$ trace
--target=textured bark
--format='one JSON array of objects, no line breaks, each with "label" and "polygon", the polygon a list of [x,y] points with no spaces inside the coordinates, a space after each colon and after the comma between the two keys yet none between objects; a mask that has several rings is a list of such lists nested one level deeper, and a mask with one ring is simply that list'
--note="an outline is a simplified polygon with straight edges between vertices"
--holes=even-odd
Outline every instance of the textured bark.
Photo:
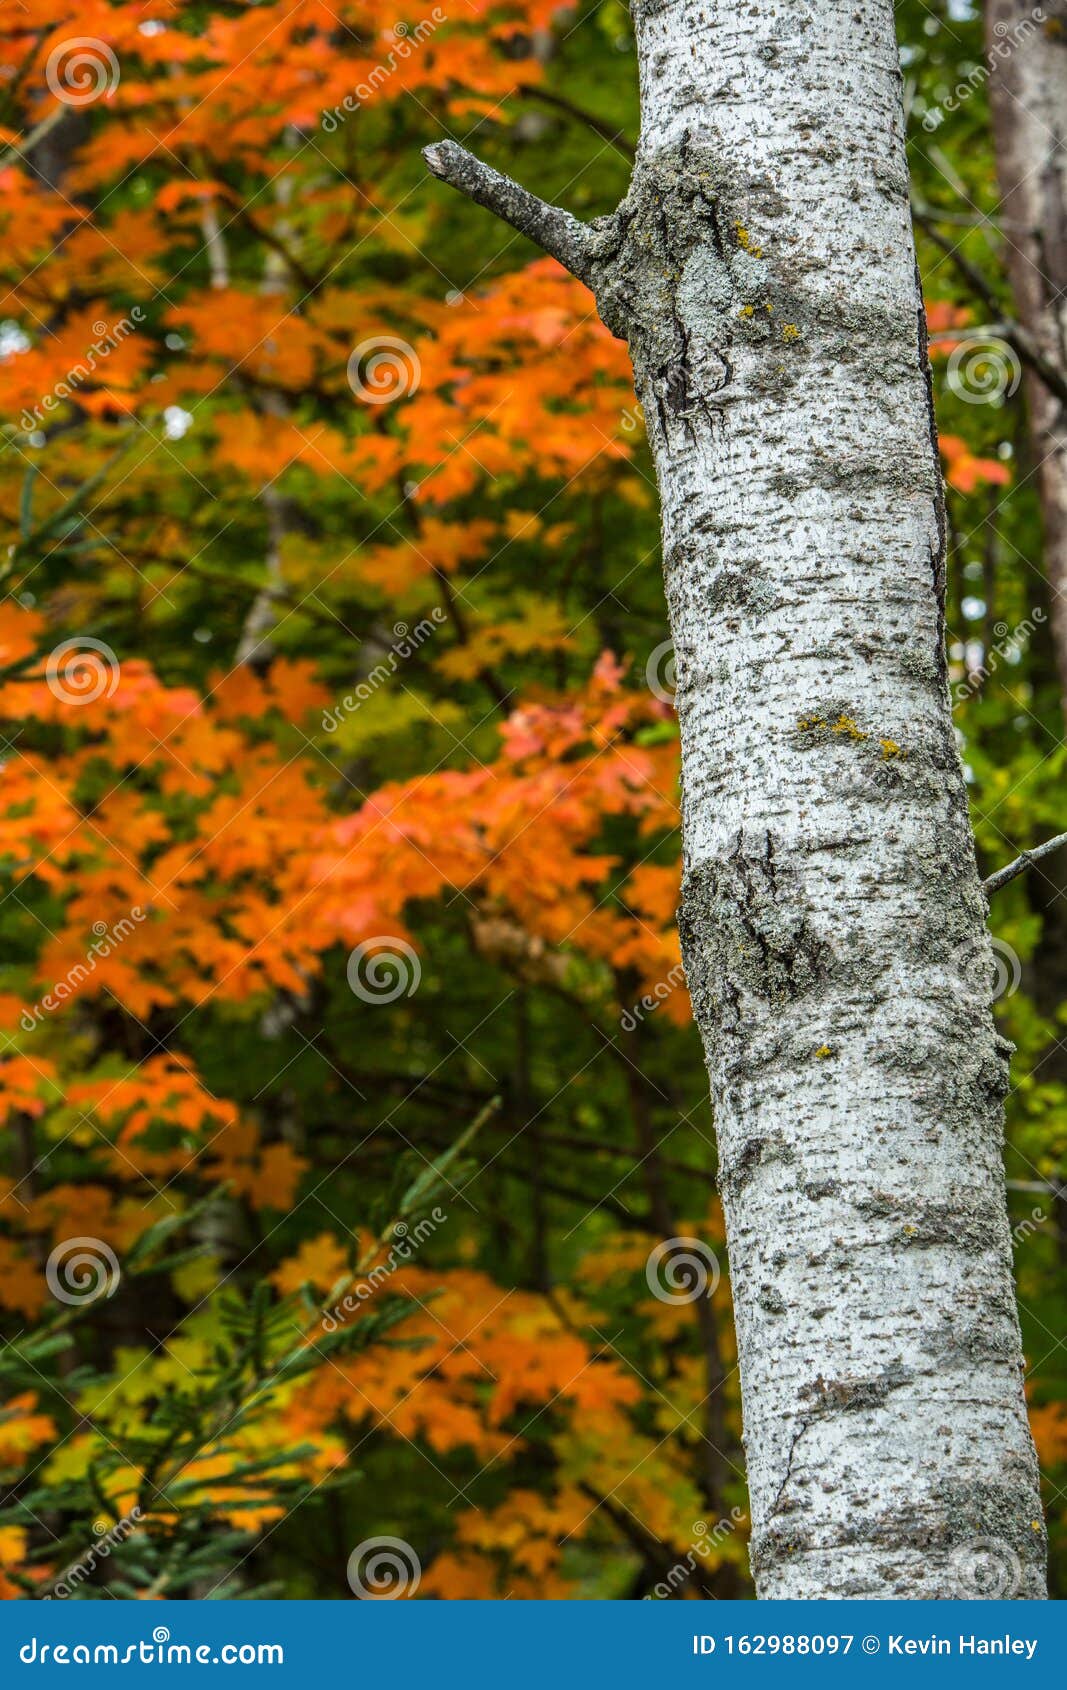
[{"label": "textured bark", "polygon": [[588,226],[493,187],[475,161],[434,148],[434,171],[521,227],[591,283],[604,321],[629,344],[661,489],[666,587],[677,660],[684,799],[683,957],[712,1080],[739,1347],[757,1591],[763,1598],[966,1596],[974,1556],[990,1552],[1006,1570],[991,1595],[1044,1596],[1044,1541],[1035,1458],[1026,1420],[1002,1160],[1003,1104],[1009,1049],[992,1024],[992,961],[944,675],[944,511],[911,230],[893,16],[889,0],[811,0],[739,8],[722,0],[645,0],[635,6],[643,125],[631,188],[615,215]]},{"label": "textured bark", "polygon": [[[1067,0],[1043,0],[1040,23],[1035,23],[1035,8],[1025,0],[986,0],[986,25],[990,74],[989,93],[1002,201],[1000,211],[1011,234],[1004,247],[1019,324],[1054,370],[1067,375],[1067,139]],[[1042,512],[1053,631],[1064,707],[1067,712],[1067,414],[1062,395],[1031,369],[1026,387],[1037,484]]]}]

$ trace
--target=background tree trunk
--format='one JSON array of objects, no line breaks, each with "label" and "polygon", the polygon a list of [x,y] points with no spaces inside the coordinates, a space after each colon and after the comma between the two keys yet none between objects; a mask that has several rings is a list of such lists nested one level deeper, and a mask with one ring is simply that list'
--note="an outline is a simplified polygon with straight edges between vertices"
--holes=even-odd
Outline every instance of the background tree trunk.
[{"label": "background tree trunk", "polygon": [[[1006,227],[1005,258],[1019,322],[1054,369],[1067,373],[1067,107],[1067,0],[1044,0],[1042,22],[1035,22],[1035,8],[1023,0],[986,0],[986,28],[990,73],[989,96],[1002,202],[999,210]],[[1067,419],[1063,404],[1036,373],[1027,369],[1026,390],[1037,485],[1042,513],[1051,605],[1051,620],[1064,707],[1067,712]]]},{"label": "background tree trunk", "polygon": [[[1067,375],[1067,105],[1067,0],[1047,0],[1037,9],[1020,0],[986,0],[986,33],[990,74],[989,97],[1006,236],[1003,249],[1018,320],[1044,358],[1058,371]],[[1065,722],[1067,729],[1067,411],[1042,376],[1028,367],[1025,388],[1029,431],[1042,519],[1050,624]],[[1030,878],[1030,895],[1043,920],[1043,941],[1033,964],[1035,998],[1040,1010],[1052,1021],[1067,995],[1067,859],[1057,853]],[[1067,1048],[1058,1042],[1043,1059],[1043,1076],[1067,1083]],[[1067,1228],[1067,1197],[1061,1182],[1053,1199],[1062,1259]]]},{"label": "background tree trunk", "polygon": [[1002,1105],[1009,1050],[991,1020],[993,971],[944,674],[944,511],[912,237],[897,58],[890,0],[802,0],[787,8],[737,8],[717,0],[635,3],[643,126],[631,188],[617,213],[586,228],[444,142],[426,152],[432,170],[530,235],[593,287],[604,321],[629,344],[661,489],[666,586],[677,657],[684,800],[683,951],[713,1086],[741,1368],[757,1591],[763,1598],[1043,1596],[1044,1542],[1036,1464],[1026,1420],[1002,1160]]}]

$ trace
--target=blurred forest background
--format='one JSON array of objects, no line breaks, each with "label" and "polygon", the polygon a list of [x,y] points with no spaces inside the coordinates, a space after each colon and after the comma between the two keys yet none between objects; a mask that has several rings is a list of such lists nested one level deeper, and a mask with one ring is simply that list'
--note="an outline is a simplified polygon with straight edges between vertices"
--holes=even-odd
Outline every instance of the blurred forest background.
[{"label": "blurred forest background", "polygon": [[[582,218],[609,212],[625,191],[638,120],[631,21],[621,0],[276,0],[4,0],[0,16],[0,699],[3,758],[0,815],[0,1589],[6,1596],[691,1597],[750,1595],[739,1402],[706,1078],[677,956],[678,759],[654,488],[624,350],[597,322],[589,293],[516,236],[427,177],[419,147],[448,134]],[[949,671],[984,873],[1066,826],[1064,722],[1021,373],[996,324],[1011,317],[978,8],[906,0],[896,7],[950,518]],[[994,899],[1000,1023],[1015,1045],[1007,1167],[1032,1418],[1047,1485],[1055,1596],[1066,1596],[1067,1358],[1062,1337],[1067,1246],[1067,866],[1053,858]]]}]

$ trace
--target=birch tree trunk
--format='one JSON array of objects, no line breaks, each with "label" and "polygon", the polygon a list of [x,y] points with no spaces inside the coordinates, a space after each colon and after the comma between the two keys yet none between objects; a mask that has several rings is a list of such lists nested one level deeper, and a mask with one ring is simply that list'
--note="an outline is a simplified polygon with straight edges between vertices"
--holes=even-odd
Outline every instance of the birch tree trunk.
[{"label": "birch tree trunk", "polygon": [[[999,210],[1006,227],[1005,256],[1019,321],[1051,367],[1067,375],[1067,131],[1067,0],[1044,0],[1039,8],[1024,0],[986,0],[986,33],[990,68],[989,95],[1002,201]],[[1067,712],[1067,416],[1063,402],[1033,370],[1027,370],[1026,391],[1037,486],[1042,512],[1053,633],[1064,708]]]},{"label": "birch tree trunk", "polygon": [[678,668],[684,805],[683,953],[713,1086],[740,1360],[757,1592],[762,1598],[1044,1596],[1044,1540],[1035,1457],[1026,1421],[1002,1161],[1002,1114],[1009,1050],[991,1020],[993,967],[946,687],[943,632],[944,520],[922,309],[912,239],[891,0],[800,0],[778,7],[709,0],[636,0],[643,127],[631,187],[616,214],[588,226],[531,196],[448,141],[426,150],[431,170],[529,235],[592,287],[604,322],[629,344],[661,489],[665,579]]}]

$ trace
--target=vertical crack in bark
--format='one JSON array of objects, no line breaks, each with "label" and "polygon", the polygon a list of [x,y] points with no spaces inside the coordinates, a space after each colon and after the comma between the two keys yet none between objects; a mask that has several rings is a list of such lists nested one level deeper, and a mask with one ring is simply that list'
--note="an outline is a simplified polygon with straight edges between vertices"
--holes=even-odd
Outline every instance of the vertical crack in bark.
[{"label": "vertical crack in bark", "polygon": [[779,1513],[783,1512],[783,1500],[792,1475],[793,1465],[797,1445],[812,1423],[807,1419],[801,1419],[797,1423],[792,1435],[787,1454],[785,1469],[782,1479],[768,1512],[768,1518],[771,1522]]}]

